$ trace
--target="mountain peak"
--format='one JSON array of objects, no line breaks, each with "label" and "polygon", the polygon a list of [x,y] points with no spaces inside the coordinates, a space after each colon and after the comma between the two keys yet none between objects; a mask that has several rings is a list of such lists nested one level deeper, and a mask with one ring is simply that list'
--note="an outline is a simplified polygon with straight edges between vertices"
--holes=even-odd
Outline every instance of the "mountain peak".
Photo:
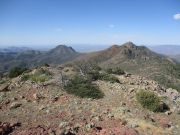
[{"label": "mountain peak", "polygon": [[74,51],[72,52],[76,52],[73,48],[65,45],[59,45],[54,48],[56,49],[68,49]]},{"label": "mountain peak", "polygon": [[127,42],[121,45],[124,47],[129,48],[136,48],[137,47],[134,43],[129,41],[130,42]]},{"label": "mountain peak", "polygon": [[71,47],[69,47],[65,45],[59,45],[57,46],[49,52],[52,52],[50,53],[61,54],[67,54],[70,53],[68,54],[76,53],[76,51]]}]

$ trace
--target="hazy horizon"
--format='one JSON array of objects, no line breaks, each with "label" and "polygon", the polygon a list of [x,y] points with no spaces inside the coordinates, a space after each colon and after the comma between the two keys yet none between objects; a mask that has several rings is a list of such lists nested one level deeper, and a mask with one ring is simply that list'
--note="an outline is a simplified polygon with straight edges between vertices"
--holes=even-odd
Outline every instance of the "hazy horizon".
[{"label": "hazy horizon", "polygon": [[[107,44],[81,44],[83,43],[77,44],[57,44],[41,45],[31,45],[27,44],[23,45],[0,45],[0,48],[16,47],[20,47],[35,48],[53,48],[59,45],[64,45],[72,47],[80,46],[84,46],[89,48],[97,46],[98,47],[106,47],[114,45],[121,45],[125,43],[127,43],[125,42],[123,43]],[[158,46],[180,46],[180,44],[136,44],[135,42],[135,45],[140,46],[153,46],[151,47]],[[128,42],[130,41],[126,41]]]},{"label": "hazy horizon", "polygon": [[[152,50],[152,51],[157,52],[157,53],[166,55],[170,56],[179,55],[180,53],[180,45],[143,45],[145,46]],[[71,47],[77,51],[78,52],[84,53],[100,51],[108,48],[112,46],[113,45],[108,45],[102,44],[97,45],[79,44],[69,44],[71,45],[67,45],[65,46]],[[48,51],[54,48],[59,45],[40,46],[34,46],[28,45],[30,46],[0,46],[0,49],[8,49],[8,48],[13,51],[14,49],[11,47],[16,47],[20,48],[27,47],[27,49],[37,50],[42,51]],[[141,45],[136,45],[139,46],[143,46]],[[121,45],[123,44],[119,44],[117,45]]]}]

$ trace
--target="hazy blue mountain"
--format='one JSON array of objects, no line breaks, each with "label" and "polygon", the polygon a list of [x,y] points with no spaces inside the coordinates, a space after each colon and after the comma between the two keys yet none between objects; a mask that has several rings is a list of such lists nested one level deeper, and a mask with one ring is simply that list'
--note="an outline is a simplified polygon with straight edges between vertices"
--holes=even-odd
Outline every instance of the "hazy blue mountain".
[{"label": "hazy blue mountain", "polygon": [[75,51],[72,47],[68,47],[64,45],[60,45],[55,48],[45,52],[44,51],[30,50],[25,51],[21,52],[0,52],[0,61],[1,63],[0,68],[0,72],[4,72],[9,70],[11,68],[16,66],[27,67],[29,68],[34,66],[38,66],[42,65],[46,63],[51,64],[61,64],[68,61],[75,59],[79,54],[79,53]]},{"label": "hazy blue mountain", "polygon": [[180,52],[179,55],[176,55],[170,57],[172,58],[178,62],[180,63]]},{"label": "hazy blue mountain", "polygon": [[179,55],[180,53],[180,45],[158,45],[156,46],[148,46],[152,51],[162,54],[170,56],[173,55]]},{"label": "hazy blue mountain", "polygon": [[13,46],[11,47],[6,47],[0,48],[0,52],[5,53],[18,53],[30,50],[33,50],[31,48],[25,47],[17,47]]}]

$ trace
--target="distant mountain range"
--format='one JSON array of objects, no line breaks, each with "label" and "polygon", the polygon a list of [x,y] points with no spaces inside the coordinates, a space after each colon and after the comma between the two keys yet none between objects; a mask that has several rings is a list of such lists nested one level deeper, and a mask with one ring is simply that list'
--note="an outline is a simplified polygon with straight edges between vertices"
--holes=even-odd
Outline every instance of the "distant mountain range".
[{"label": "distant mountain range", "polygon": [[0,48],[0,52],[3,53],[18,53],[30,50],[34,50],[33,49],[26,47],[17,47],[11,46],[13,47]]},{"label": "distant mountain range", "polygon": [[180,55],[174,55],[176,56],[172,56],[170,57],[180,63]]},{"label": "distant mountain range", "polygon": [[170,57],[178,62],[180,62],[180,45],[160,45],[158,46],[149,46],[147,47],[151,49],[151,50],[160,54],[162,54]]},{"label": "distant mountain range", "polygon": [[[180,55],[180,45],[155,45],[153,46],[147,45],[148,48],[157,53],[165,55],[170,56]],[[80,44],[81,45],[74,44],[76,45],[72,45],[74,49],[75,48],[78,52],[91,52],[96,51],[103,50],[109,47],[108,45],[96,45]],[[4,53],[12,52],[17,53],[26,51],[31,50],[35,50],[46,51],[50,50],[50,46],[49,48],[44,48],[40,47],[36,48],[23,47],[19,47],[13,46],[11,47],[0,47],[0,52],[6,52]]]},{"label": "distant mountain range", "polygon": [[169,56],[180,55],[180,45],[157,45],[155,46],[148,46],[148,49],[149,47],[152,51],[162,54]]},{"label": "distant mountain range", "polygon": [[[99,51],[88,53],[80,53],[76,51],[72,48],[64,45],[60,45],[55,48],[45,52],[33,50],[27,50],[22,52],[17,51],[7,52],[0,52],[0,61],[1,63],[0,68],[0,72],[7,72],[11,68],[15,66],[27,67],[29,68],[42,65],[46,63],[49,64],[62,64],[67,63],[75,64],[81,62],[93,63],[98,65],[105,69],[107,68],[120,67],[126,71],[130,73],[141,75],[146,77],[157,81],[162,84],[166,85],[167,87],[180,88],[180,67],[178,63],[174,60],[164,55],[156,53],[157,52],[151,50],[144,46],[137,46],[131,42],[126,43],[121,45],[114,45],[106,49]],[[178,58],[180,57],[175,57]]]},{"label": "distant mountain range", "polygon": [[42,65],[46,63],[51,64],[61,64],[71,60],[75,58],[80,54],[73,49],[73,48],[65,46],[66,45],[60,45],[55,48],[45,52],[34,50],[28,50],[20,52],[18,51],[12,50],[14,51],[9,51],[3,52],[5,51],[0,52],[0,61],[1,63],[0,68],[0,72],[4,72],[7,71],[13,67],[18,66],[31,68],[30,67],[38,66]]}]

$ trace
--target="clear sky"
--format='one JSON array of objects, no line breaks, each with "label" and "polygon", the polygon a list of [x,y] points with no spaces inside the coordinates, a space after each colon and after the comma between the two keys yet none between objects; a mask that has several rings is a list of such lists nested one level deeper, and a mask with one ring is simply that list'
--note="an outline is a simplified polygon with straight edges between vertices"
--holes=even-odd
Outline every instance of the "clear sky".
[{"label": "clear sky", "polygon": [[0,46],[5,45],[19,45],[27,46],[34,45],[32,46],[40,45],[44,46],[46,45],[69,44],[120,44],[127,41],[131,41],[140,44],[146,44],[150,45],[157,44],[180,44],[180,0],[0,0]]}]

